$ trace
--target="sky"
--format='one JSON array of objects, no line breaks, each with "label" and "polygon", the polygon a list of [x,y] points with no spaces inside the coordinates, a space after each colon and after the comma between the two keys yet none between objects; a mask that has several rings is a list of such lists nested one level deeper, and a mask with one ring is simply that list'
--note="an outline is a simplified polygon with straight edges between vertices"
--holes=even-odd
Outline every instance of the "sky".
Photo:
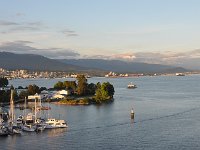
[{"label": "sky", "polygon": [[200,26],[200,0],[56,0],[1,0],[0,11],[0,51],[20,53],[29,53],[40,54],[52,58],[94,58],[117,59],[127,59],[152,62],[174,61],[184,57],[184,59],[189,58],[200,58],[200,32],[199,28]]}]

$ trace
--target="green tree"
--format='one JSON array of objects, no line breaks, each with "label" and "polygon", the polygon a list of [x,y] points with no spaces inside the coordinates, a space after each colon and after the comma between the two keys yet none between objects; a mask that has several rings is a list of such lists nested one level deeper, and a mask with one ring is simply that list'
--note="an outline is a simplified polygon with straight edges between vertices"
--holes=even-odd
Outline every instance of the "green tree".
[{"label": "green tree", "polygon": [[20,100],[21,99],[24,99],[26,97],[27,99],[29,94],[28,91],[21,91],[19,95]]},{"label": "green tree", "polygon": [[99,81],[96,85],[95,97],[94,97],[96,102],[98,103],[102,103],[101,102],[103,98],[102,97],[101,84]]},{"label": "green tree", "polygon": [[44,90],[48,90],[47,89],[46,87],[40,87],[39,90],[40,92]]},{"label": "green tree", "polygon": [[85,76],[83,75],[78,75],[77,78],[78,83],[77,92],[78,95],[86,95],[88,90],[87,87],[87,80]]},{"label": "green tree", "polygon": [[114,92],[115,92],[114,89],[113,85],[108,82],[104,82],[101,87],[102,91],[102,95],[104,98],[108,97],[106,98],[110,97],[108,98],[113,98]]},{"label": "green tree", "polygon": [[97,87],[94,83],[90,83],[89,85],[88,83],[88,94],[93,95],[94,95],[97,88]]},{"label": "green tree", "polygon": [[0,87],[6,87],[8,84],[9,83],[7,78],[3,77],[1,77],[0,80]]},{"label": "green tree", "polygon": [[114,92],[114,88],[113,85],[108,82],[105,82],[101,84],[98,82],[96,86],[97,88],[96,87],[95,97],[94,97],[96,102],[99,103],[103,102],[104,101],[111,100],[113,97],[115,90]]},{"label": "green tree", "polygon": [[76,82],[77,81],[65,81],[64,80],[63,85],[66,89],[70,89],[75,91],[77,87]]},{"label": "green tree", "polygon": [[10,100],[10,92],[4,90],[0,90],[0,102],[9,102]]},{"label": "green tree", "polygon": [[37,85],[33,84],[34,85],[29,85],[28,88],[28,93],[29,95],[33,95],[37,93],[39,94],[40,92],[39,88],[40,89]]},{"label": "green tree", "polygon": [[[8,102],[9,103],[10,102],[11,94],[11,90],[4,91],[6,90],[1,90],[0,93],[0,102]],[[14,100],[17,100],[18,98],[18,96],[16,90],[14,90],[13,95]]]},{"label": "green tree", "polygon": [[63,84],[63,82],[59,81],[54,85],[54,89],[59,90],[64,89],[65,88]]}]

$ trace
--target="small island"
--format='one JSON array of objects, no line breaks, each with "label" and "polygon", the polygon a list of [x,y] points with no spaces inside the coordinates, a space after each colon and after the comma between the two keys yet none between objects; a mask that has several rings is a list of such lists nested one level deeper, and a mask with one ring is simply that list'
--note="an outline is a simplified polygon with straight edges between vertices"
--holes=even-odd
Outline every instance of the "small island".
[{"label": "small island", "polygon": [[88,84],[87,81],[86,77],[83,75],[78,75],[76,79],[77,79],[77,83],[76,81],[68,81],[60,82],[60,81],[54,85],[54,89],[61,90],[65,90],[69,91],[69,94],[64,99],[54,102],[56,104],[76,105],[84,105],[97,104],[108,103],[113,102],[114,89],[113,85],[108,82],[101,83],[99,82],[96,84],[92,83]]}]

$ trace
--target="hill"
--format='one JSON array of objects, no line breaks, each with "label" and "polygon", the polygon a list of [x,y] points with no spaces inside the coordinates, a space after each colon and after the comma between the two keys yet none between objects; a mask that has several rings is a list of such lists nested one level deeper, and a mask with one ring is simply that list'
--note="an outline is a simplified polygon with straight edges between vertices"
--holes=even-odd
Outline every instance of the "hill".
[{"label": "hill", "polygon": [[105,74],[105,72],[111,71],[125,73],[165,73],[184,72],[189,71],[181,67],[177,67],[157,64],[138,63],[136,62],[128,62],[119,60],[115,60],[93,59],[69,59],[57,60],[48,58],[40,55],[30,54],[18,54],[7,52],[0,52],[0,68],[8,69],[9,70],[22,69],[38,71],[56,71],[77,72],[87,72],[93,75],[101,75]]},{"label": "hill", "polygon": [[30,54],[16,54],[8,52],[0,52],[0,68],[3,68],[11,70],[20,69],[32,70],[43,71],[77,71],[86,70],[88,69],[77,66],[69,64],[69,65],[66,64],[56,60],[50,59],[40,55]]},{"label": "hill", "polygon": [[95,69],[99,69],[107,71],[121,72],[134,73],[170,73],[180,72],[184,72],[189,71],[181,67],[177,67],[165,65],[155,64],[140,63],[134,62],[129,62],[118,60],[112,60],[94,59],[61,59],[63,60],[59,60],[59,61],[69,65],[74,65],[82,67],[92,68]]}]

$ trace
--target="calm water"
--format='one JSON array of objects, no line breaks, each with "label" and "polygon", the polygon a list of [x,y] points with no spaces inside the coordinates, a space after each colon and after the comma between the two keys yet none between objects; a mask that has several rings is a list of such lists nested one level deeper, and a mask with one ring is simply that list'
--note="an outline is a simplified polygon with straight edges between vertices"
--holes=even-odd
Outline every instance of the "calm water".
[{"label": "calm water", "polygon": [[[200,79],[200,75],[194,75],[190,76],[180,77],[173,76],[151,77],[129,78],[91,78],[88,82],[109,81],[115,86],[115,101],[111,104],[96,106],[75,106],[51,105],[52,110],[49,115],[56,117],[60,117],[68,121],[69,129],[47,130],[42,133],[24,133],[20,136],[9,136],[5,138],[0,138],[0,149],[12,150],[13,149],[27,149],[31,150],[40,149],[69,149],[96,149],[94,150],[111,149],[115,150],[144,149],[152,150],[159,149],[165,150],[194,149],[200,149]],[[9,82],[16,87],[20,85],[25,86],[35,83],[39,86],[53,87],[51,86],[60,79],[54,79],[50,80],[44,79],[37,79],[33,80],[13,80]],[[135,83],[138,87],[137,89],[127,89],[126,87],[129,82]],[[130,110],[133,106],[136,113],[134,121],[130,119]],[[18,109],[16,113],[20,113]]]}]

